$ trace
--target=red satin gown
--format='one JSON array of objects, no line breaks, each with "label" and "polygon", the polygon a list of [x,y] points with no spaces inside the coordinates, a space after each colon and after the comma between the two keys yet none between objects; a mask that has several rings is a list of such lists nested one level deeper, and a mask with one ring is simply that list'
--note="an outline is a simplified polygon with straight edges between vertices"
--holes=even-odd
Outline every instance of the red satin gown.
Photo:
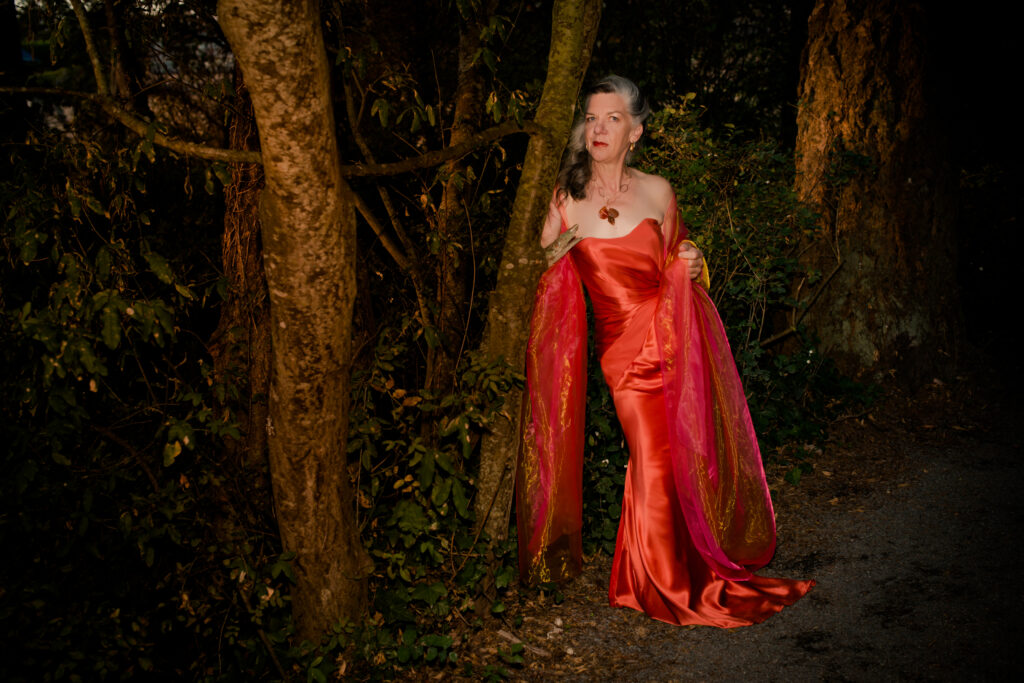
[{"label": "red satin gown", "polygon": [[634,608],[667,623],[736,627],[760,622],[802,597],[815,582],[759,577],[752,572],[770,561],[775,545],[774,515],[749,414],[722,325],[707,295],[685,277],[685,263],[671,258],[686,229],[677,232],[674,201],[666,217],[665,233],[674,237],[667,250],[658,221],[649,218],[619,238],[586,238],[542,277],[535,304],[527,366],[528,395],[523,446],[516,478],[521,577],[528,582],[568,579],[580,572],[581,493],[585,383],[585,319],[579,281],[585,285],[593,306],[597,349],[630,453],[609,590],[611,606]]},{"label": "red satin gown", "polygon": [[723,627],[756,624],[800,598],[813,583],[751,576],[748,580],[727,580],[717,576],[694,546],[677,496],[666,414],[662,369],[654,322],[662,280],[662,242],[659,223],[649,218],[624,236],[610,239],[585,239],[572,250],[572,257],[593,305],[597,348],[605,376],[629,447],[629,459],[609,591],[611,606],[636,608],[659,620],[675,624],[702,624]]}]

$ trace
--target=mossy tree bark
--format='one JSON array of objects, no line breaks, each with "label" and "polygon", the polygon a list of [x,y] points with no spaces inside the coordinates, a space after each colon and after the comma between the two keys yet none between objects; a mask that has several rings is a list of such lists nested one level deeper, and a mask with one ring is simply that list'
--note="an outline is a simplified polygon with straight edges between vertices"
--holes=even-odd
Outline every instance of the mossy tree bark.
[{"label": "mossy tree bark", "polygon": [[273,357],[269,404],[268,439],[272,485],[279,528],[285,549],[296,552],[297,585],[292,598],[299,636],[315,640],[336,621],[359,618],[365,606],[365,583],[369,562],[355,528],[353,493],[346,466],[352,310],[355,291],[355,222],[349,191],[340,174],[330,90],[329,66],[322,37],[318,3],[312,1],[220,0],[217,14],[248,85],[258,127],[265,181],[260,203],[264,262],[269,294]]},{"label": "mossy tree bark", "polygon": [[[577,96],[588,66],[601,12],[601,0],[558,0],[554,3],[548,67],[540,103],[534,120],[546,131],[532,137],[528,147],[504,247],[497,283],[489,302],[487,329],[481,348],[491,360],[503,359],[518,371],[523,371],[534,292],[545,263],[538,239],[546,215],[561,157],[571,129]],[[510,392],[506,399],[505,419],[496,420],[490,433],[482,441],[478,492],[475,504],[478,522],[493,539],[506,536],[511,503],[513,476],[519,444],[519,408],[522,397],[520,392]]]},{"label": "mossy tree bark", "polygon": [[818,283],[817,300],[804,320],[820,339],[823,347],[846,372],[876,374],[893,371],[914,383],[947,362],[955,352],[960,324],[959,304],[955,291],[954,231],[956,214],[955,179],[928,74],[928,34],[924,3],[895,0],[818,0],[809,20],[808,42],[803,56],[799,102],[796,187],[800,197],[820,210],[828,238],[810,249],[804,257],[807,264],[827,274],[839,267],[834,276]]}]

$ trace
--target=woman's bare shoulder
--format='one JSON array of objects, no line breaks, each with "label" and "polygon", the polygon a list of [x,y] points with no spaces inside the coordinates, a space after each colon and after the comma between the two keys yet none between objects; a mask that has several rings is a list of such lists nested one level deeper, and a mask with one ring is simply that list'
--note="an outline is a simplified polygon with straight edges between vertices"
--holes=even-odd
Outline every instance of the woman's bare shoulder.
[{"label": "woman's bare shoulder", "polygon": [[661,205],[667,207],[674,195],[674,191],[671,185],[667,180],[660,176],[631,169],[631,172],[635,174],[638,182],[645,192],[652,200]]}]

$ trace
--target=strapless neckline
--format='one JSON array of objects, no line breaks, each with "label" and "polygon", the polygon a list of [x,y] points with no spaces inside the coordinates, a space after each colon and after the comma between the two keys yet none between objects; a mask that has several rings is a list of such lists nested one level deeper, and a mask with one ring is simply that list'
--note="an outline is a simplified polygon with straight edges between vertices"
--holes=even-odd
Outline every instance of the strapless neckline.
[{"label": "strapless neckline", "polygon": [[580,241],[590,240],[609,241],[623,239],[632,235],[644,224],[651,224],[655,227],[660,229],[661,223],[656,219],[652,217],[649,217],[642,220],[629,231],[621,235],[610,237],[584,236]]}]

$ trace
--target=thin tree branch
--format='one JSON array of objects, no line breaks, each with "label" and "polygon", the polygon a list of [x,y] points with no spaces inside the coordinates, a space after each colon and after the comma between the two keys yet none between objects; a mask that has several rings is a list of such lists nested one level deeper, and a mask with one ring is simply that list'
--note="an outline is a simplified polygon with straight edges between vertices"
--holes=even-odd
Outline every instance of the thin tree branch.
[{"label": "thin tree branch", "polygon": [[[425,287],[420,267],[420,262],[413,245],[403,227],[392,202],[390,195],[382,184],[377,183],[377,190],[394,229],[404,249],[404,253],[400,252],[390,239],[386,238],[383,228],[356,192],[357,207],[400,267],[408,273],[412,281],[423,325],[426,326],[434,324],[425,297]],[[347,114],[353,138],[367,160],[371,163],[376,163],[372,150],[359,132],[359,123],[362,117],[365,97],[360,89],[361,98],[359,112],[356,112],[351,90],[347,81],[342,81]],[[431,366],[428,355],[427,376],[430,376]],[[352,78],[356,88],[360,87],[353,73]]]},{"label": "thin tree branch", "polygon": [[[376,164],[376,160],[371,149],[360,132],[360,124],[366,97],[360,88],[360,93],[361,99],[358,113],[356,112],[351,90],[346,81],[342,81],[347,114],[353,139],[369,163]],[[415,250],[402,225],[394,208],[390,195],[383,185],[377,184],[377,190],[397,236],[405,251],[406,256],[410,259],[414,258]],[[419,273],[413,273],[414,285],[420,287]],[[351,75],[356,88],[359,88],[355,73]],[[410,260],[409,265],[416,267]],[[428,323],[424,319],[424,324]]]},{"label": "thin tree branch", "polygon": [[485,144],[516,133],[526,133],[531,135],[546,134],[546,129],[533,121],[524,121],[522,125],[514,121],[507,121],[494,127],[484,130],[459,144],[437,150],[433,150],[398,162],[342,165],[341,172],[344,177],[363,177],[389,175],[394,175],[439,165],[443,163],[466,155]]},{"label": "thin tree branch", "polygon": [[153,143],[179,153],[209,160],[231,163],[261,163],[261,156],[259,152],[243,150],[233,150],[208,146],[171,137],[153,129],[156,124],[145,120],[136,116],[120,105],[107,95],[51,88],[27,87],[1,87],[0,92],[53,96],[72,97],[88,100],[98,105],[109,115],[137,134],[145,138],[152,136]]},{"label": "thin tree branch", "polygon": [[[342,165],[340,169],[342,177],[365,177],[395,175],[439,165],[447,161],[464,156],[484,144],[518,133],[537,135],[547,134],[545,128],[533,121],[524,121],[522,125],[514,121],[507,121],[479,133],[459,144],[395,162]],[[149,137],[151,128],[154,124],[137,117],[106,95],[51,88],[29,87],[0,87],[0,92],[36,95],[69,96],[89,100],[99,105],[113,118],[143,137]],[[218,148],[182,140],[154,131],[151,138],[155,144],[179,153],[209,160],[230,163],[262,163],[260,152]]]},{"label": "thin tree branch", "polygon": [[145,474],[155,492],[159,492],[160,486],[152,470],[148,465],[142,455],[129,443],[107,428],[93,425],[92,429],[124,449],[133,457]]},{"label": "thin tree branch", "polygon": [[[209,160],[231,163],[262,163],[262,158],[260,152],[241,150],[235,150],[212,147],[171,137],[159,132],[155,131],[151,134],[153,143],[179,153]],[[101,98],[98,102],[108,114],[142,137],[149,137],[152,124],[137,117],[108,98]]]},{"label": "thin tree branch", "polygon": [[97,85],[98,94],[105,95],[109,94],[109,88],[103,72],[99,54],[94,41],[81,0],[71,0],[72,5],[85,41],[86,49],[92,65],[94,75]]},{"label": "thin tree branch", "polygon": [[[842,267],[843,263],[839,263],[821,283],[817,288],[805,307],[801,310],[800,314],[791,321],[790,326],[761,342],[761,347],[766,347],[796,332],[799,325],[810,309],[817,301],[821,294],[833,278]],[[794,314],[796,310],[794,306],[793,310]]]},{"label": "thin tree branch", "polygon": [[351,195],[356,208],[373,230],[385,248],[401,269],[407,271],[411,268],[408,260],[399,247],[384,231],[383,227],[374,215],[372,211],[363,198],[357,192],[352,192]]}]

